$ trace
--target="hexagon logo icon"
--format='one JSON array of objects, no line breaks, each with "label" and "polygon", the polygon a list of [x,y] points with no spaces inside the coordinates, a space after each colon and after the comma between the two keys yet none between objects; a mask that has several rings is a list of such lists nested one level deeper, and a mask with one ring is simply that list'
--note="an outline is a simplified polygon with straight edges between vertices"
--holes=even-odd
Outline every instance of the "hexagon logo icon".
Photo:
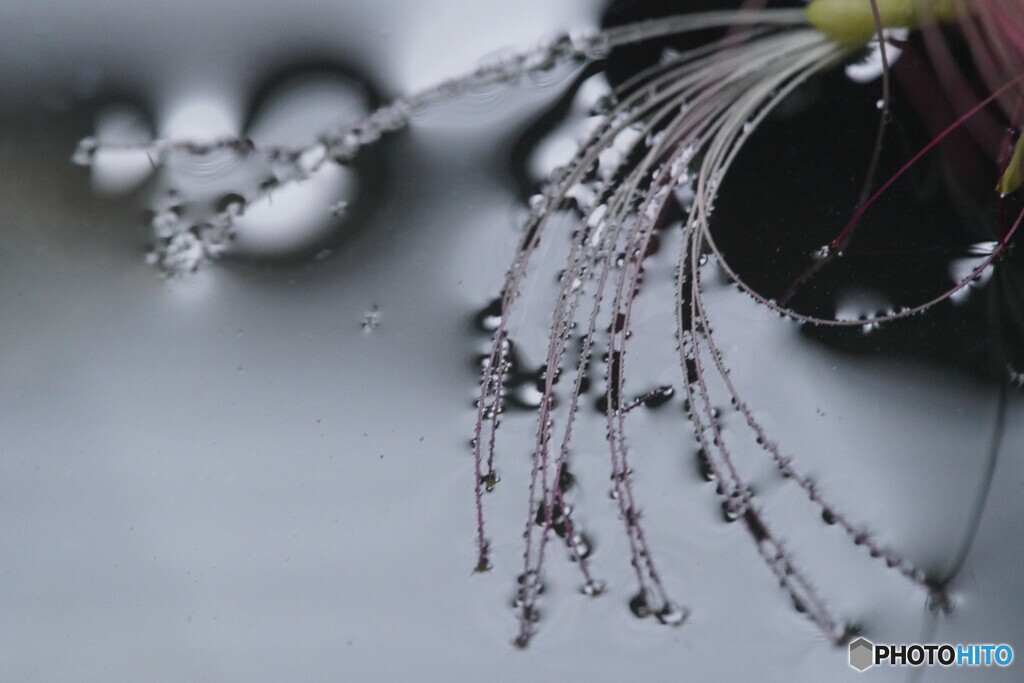
[{"label": "hexagon logo icon", "polygon": [[849,665],[859,671],[863,671],[874,665],[873,658],[873,643],[862,637],[850,642],[849,649]]}]

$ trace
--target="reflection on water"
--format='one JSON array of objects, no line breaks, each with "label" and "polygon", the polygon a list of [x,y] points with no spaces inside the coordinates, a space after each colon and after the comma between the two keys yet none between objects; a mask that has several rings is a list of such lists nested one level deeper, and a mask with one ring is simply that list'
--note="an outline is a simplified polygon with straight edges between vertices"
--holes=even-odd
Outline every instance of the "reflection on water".
[{"label": "reflection on water", "polygon": [[[13,174],[0,190],[2,466],[4,605],[5,677],[14,680],[79,679],[321,680],[346,677],[469,678],[486,669],[511,678],[667,676],[683,667],[704,679],[839,680],[850,673],[844,658],[789,603],[740,524],[702,472],[680,380],[670,303],[682,232],[666,225],[645,264],[643,290],[636,300],[627,393],[632,481],[667,590],[690,614],[678,630],[633,617],[635,581],[608,470],[601,372],[588,377],[564,488],[572,493],[577,529],[552,509],[552,525],[563,530],[546,570],[539,636],[525,653],[510,648],[525,504],[557,271],[531,280],[509,328],[513,346],[500,462],[487,495],[492,572],[474,576],[472,463],[467,449],[479,356],[502,311],[492,305],[517,242],[525,201],[519,187],[547,173],[579,131],[577,115],[591,107],[598,76],[582,80],[578,96],[564,100],[561,90],[576,74],[554,74],[550,89],[530,82],[471,95],[424,112],[353,180],[342,170],[301,201],[312,221],[271,192],[261,230],[255,203],[240,222],[238,253],[200,271],[167,280],[144,262],[151,233],[196,212],[224,212],[238,188],[239,154],[184,157],[174,182],[143,177],[141,162],[96,157],[91,170],[67,163],[78,139],[150,135],[148,118],[124,102],[80,102],[62,111],[11,113],[0,137],[0,157]],[[835,333],[779,319],[721,280],[713,258],[703,266],[704,299],[714,332],[745,402],[791,460],[883,549],[894,549],[933,576],[948,572],[968,530],[1000,408],[997,387],[980,368],[991,355],[982,283],[959,304],[898,326]],[[714,408],[724,436],[775,527],[830,608],[877,641],[1017,642],[1024,629],[1018,607],[1020,549],[1010,542],[1019,526],[1021,402],[1011,391],[996,478],[949,614],[924,610],[927,595],[854,544],[750,441],[742,413],[726,399]],[[763,170],[794,142],[771,128],[754,140],[719,202],[723,248],[746,278],[780,295],[831,231],[815,215],[842,216],[851,200],[814,188],[814,141],[790,159],[808,202],[782,201],[791,178]],[[802,309],[857,316],[913,301],[924,277],[892,277],[899,266],[949,281],[950,252],[846,269],[854,253],[797,294]],[[326,124],[315,118],[291,128],[294,116],[363,105],[341,69],[310,86],[235,101],[219,111],[267,135],[303,133]],[[418,27],[419,5],[387,19],[369,7],[330,30],[380,57]],[[496,6],[474,33],[494,31],[496,44],[529,44],[548,31],[595,22],[596,3],[577,3],[574,17],[533,8],[534,21],[511,37],[497,30],[509,9]],[[570,242],[563,227],[543,244],[548,271],[562,267]],[[602,596],[584,596],[573,558],[588,557]],[[405,81],[392,64],[365,71],[374,91]],[[280,220],[309,231],[272,244]],[[191,233],[192,257],[215,234]],[[991,283],[1013,271],[1010,259],[997,265]],[[240,101],[264,103],[241,117]],[[899,248],[931,253],[910,239]],[[266,259],[279,249],[299,257]]]}]

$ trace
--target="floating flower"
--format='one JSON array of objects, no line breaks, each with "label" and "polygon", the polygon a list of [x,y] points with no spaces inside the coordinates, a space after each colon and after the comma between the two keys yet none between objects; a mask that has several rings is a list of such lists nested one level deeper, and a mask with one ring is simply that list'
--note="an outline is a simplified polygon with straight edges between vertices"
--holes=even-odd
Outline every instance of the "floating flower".
[{"label": "floating flower", "polygon": [[[1024,140],[1019,133],[1024,77],[1024,1],[1014,0],[813,0],[803,9],[744,10],[682,14],[559,39],[397,100],[302,147],[262,146],[257,140],[157,141],[140,147],[161,165],[173,158],[251,164],[256,181],[231,204],[206,215],[174,205],[154,209],[155,261],[169,271],[195,268],[224,250],[234,221],[250,204],[283,185],[304,180],[331,164],[349,165],[363,148],[408,125],[416,112],[484,85],[507,83],[560,66],[604,60],[616,48],[673,36],[719,31],[725,36],[673,53],[619,85],[594,108],[591,130],[566,164],[553,170],[531,202],[525,228],[490,320],[491,346],[484,359],[473,445],[478,571],[492,566],[484,512],[485,494],[498,485],[498,426],[507,403],[514,360],[509,320],[538,254],[538,247],[567,215],[574,223],[567,257],[562,267],[535,405],[537,415],[524,533],[523,564],[516,593],[519,626],[515,642],[524,647],[536,633],[547,556],[554,538],[564,543],[580,572],[584,593],[597,596],[605,588],[594,573],[591,544],[571,503],[571,449],[582,398],[595,368],[603,368],[604,390],[602,399],[612,494],[627,539],[636,586],[629,607],[636,614],[678,626],[688,614],[666,591],[656,553],[646,534],[627,439],[627,418],[636,406],[667,400],[677,391],[683,396],[707,476],[715,481],[726,519],[740,522],[792,603],[832,640],[841,641],[850,631],[799,567],[737,463],[716,407],[726,397],[773,466],[817,507],[825,521],[842,529],[857,546],[944,605],[951,576],[932,578],[895,550],[879,543],[820,489],[782,450],[734,385],[701,284],[716,268],[765,309],[805,324],[868,329],[925,312],[960,293],[992,270],[1008,252],[1024,211],[1004,221],[990,249],[959,270],[954,284],[920,303],[876,314],[828,318],[804,313],[788,304],[793,292],[830,264],[851,243],[858,222],[928,150],[966,129],[989,164],[991,202],[1010,202],[1024,180]],[[907,32],[915,31],[954,118],[936,129],[933,140],[851,211],[852,217],[785,297],[771,299],[749,286],[730,264],[716,240],[712,217],[722,184],[744,146],[771,113],[810,79],[876,50],[884,73],[882,123],[888,116],[890,54],[908,46]],[[675,320],[680,382],[630,400],[624,386],[635,345],[635,304],[660,227],[673,220],[680,225],[682,248],[676,268],[674,301],[663,303]],[[952,56],[947,34],[956,33],[971,52],[969,68]],[[74,156],[87,163],[103,145],[88,137]]]}]

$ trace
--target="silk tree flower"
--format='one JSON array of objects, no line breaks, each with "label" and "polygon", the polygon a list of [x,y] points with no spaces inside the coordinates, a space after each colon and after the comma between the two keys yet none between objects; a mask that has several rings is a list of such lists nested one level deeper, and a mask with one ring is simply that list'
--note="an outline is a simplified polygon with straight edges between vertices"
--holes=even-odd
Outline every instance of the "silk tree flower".
[{"label": "silk tree flower", "polygon": [[[875,51],[882,61],[884,110],[889,100],[889,63],[913,31],[953,113],[924,148],[851,211],[851,220],[820,253],[806,280],[848,247],[863,214],[933,147],[962,129],[974,136],[990,168],[991,202],[1012,201],[1024,175],[1024,146],[1019,135],[1024,77],[1024,0],[814,0],[802,9],[751,9],[683,14],[558,39],[399,99],[340,129],[323,131],[310,146],[267,146],[256,140],[228,139],[211,142],[159,140],[127,147],[145,152],[158,168],[221,158],[249,167],[249,176],[262,179],[237,192],[232,202],[205,212],[187,197],[155,201],[153,261],[170,274],[195,269],[228,250],[235,222],[253,203],[282,186],[310,178],[329,166],[350,164],[364,147],[411,124],[413,114],[482,86],[509,83],[556,67],[601,61],[617,48],[672,36],[724,32],[724,37],[673,53],[619,85],[595,106],[589,131],[568,163],[553,170],[530,202],[525,228],[493,313],[492,341],[484,358],[473,441],[478,572],[490,569],[492,559],[484,511],[486,493],[498,485],[498,425],[508,400],[513,343],[508,322],[538,257],[538,245],[570,219],[569,253],[560,273],[540,383],[524,531],[523,564],[516,591],[517,645],[526,646],[537,631],[546,562],[554,539],[565,545],[579,570],[584,593],[601,594],[587,537],[571,502],[570,452],[586,385],[596,369],[604,376],[603,408],[612,493],[627,538],[635,584],[630,610],[674,626],[685,621],[688,610],[667,593],[632,482],[626,419],[639,402],[660,400],[657,394],[629,400],[625,387],[634,340],[634,304],[659,227],[677,212],[683,242],[676,269],[674,301],[664,301],[666,314],[674,317],[681,391],[702,457],[728,519],[738,521],[796,608],[833,641],[842,641],[850,632],[786,546],[737,463],[715,406],[727,398],[771,463],[835,525],[885,567],[942,604],[950,577],[937,583],[896,550],[879,544],[785,455],[734,385],[701,284],[715,267],[764,308],[802,323],[833,327],[875,326],[922,313],[962,292],[1006,254],[1024,213],[1011,216],[988,251],[975,259],[948,289],[905,308],[854,320],[810,315],[756,291],[732,268],[717,243],[713,217],[719,189],[744,145],[772,112],[810,79]],[[81,143],[74,159],[85,164],[111,145],[90,137]],[[950,35],[957,35],[969,46],[969,74],[950,49]]]}]

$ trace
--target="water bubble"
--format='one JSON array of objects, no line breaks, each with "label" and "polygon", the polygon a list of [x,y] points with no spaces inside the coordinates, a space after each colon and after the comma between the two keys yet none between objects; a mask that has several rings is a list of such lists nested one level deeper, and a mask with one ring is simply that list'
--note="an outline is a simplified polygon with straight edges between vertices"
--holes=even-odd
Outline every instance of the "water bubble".
[{"label": "water bubble", "polygon": [[658,611],[655,615],[660,623],[671,626],[680,626],[686,619],[688,615],[688,611],[680,608],[672,602],[668,602],[663,608]]},{"label": "water bubble", "polygon": [[803,614],[807,612],[807,607],[803,600],[794,594],[791,596],[794,609],[799,613]]},{"label": "water bubble", "polygon": [[850,321],[858,320],[865,321],[863,328],[865,333],[873,331],[878,326],[874,320],[879,312],[893,308],[892,304],[884,296],[877,292],[868,289],[856,287],[844,291],[838,298],[835,317],[837,320]]},{"label": "water bubble", "polygon": [[171,207],[155,214],[150,222],[151,227],[155,236],[161,239],[168,239],[181,230],[179,226],[181,220],[178,207]]},{"label": "water bubble", "polygon": [[243,215],[246,204],[245,199],[240,195],[236,193],[228,193],[218,200],[216,207],[218,213],[227,215],[233,217]]},{"label": "water bubble", "polygon": [[356,192],[356,179],[352,173],[336,166],[326,166],[302,182],[290,182],[277,187],[279,182],[275,179],[260,188],[261,196],[249,205],[243,218],[237,221],[238,247],[243,252],[261,255],[282,254],[306,248],[323,238],[327,231],[336,224],[330,220],[330,214],[324,210],[324,206],[334,206],[347,200],[338,197],[351,197]]},{"label": "water bubble", "polygon": [[931,613],[948,615],[953,613],[955,609],[955,601],[949,593],[944,589],[939,589],[930,591],[927,599],[927,607]]},{"label": "water bubble", "polygon": [[90,159],[87,149],[76,150],[76,157],[82,152],[82,158],[72,158],[75,162],[88,161],[92,165],[91,182],[96,191],[108,194],[118,194],[134,190],[153,173],[154,167],[152,144],[152,129],[146,116],[139,108],[126,104],[116,104],[104,108],[97,116],[95,135],[91,140],[97,145]]},{"label": "water bubble", "polygon": [[515,407],[528,410],[532,410],[540,407],[544,399],[545,395],[543,391],[528,383],[523,383],[516,387],[510,397]]},{"label": "water bubble", "polygon": [[369,311],[366,312],[361,323],[361,328],[366,334],[374,331],[380,326],[380,313],[377,305],[372,305]]},{"label": "water bubble", "polygon": [[523,61],[523,68],[528,71],[548,71],[552,69],[556,66],[557,62],[555,51],[549,47],[530,54],[525,57]]},{"label": "water bubble", "polygon": [[535,570],[531,569],[518,575],[516,580],[519,585],[525,588],[535,587],[539,585],[539,573]]},{"label": "water bubble", "polygon": [[257,104],[244,138],[230,138],[238,133],[230,131],[228,141],[212,146],[185,146],[174,152],[167,181],[184,187],[188,203],[215,202],[218,195],[229,191],[245,198],[245,215],[235,220],[233,249],[254,256],[281,256],[316,247],[334,229],[346,203],[352,201],[358,190],[358,179],[353,171],[326,162],[336,151],[338,131],[360,119],[369,110],[366,90],[357,80],[339,73],[324,71],[293,76],[272,89]]},{"label": "water bubble", "polygon": [[760,517],[754,508],[750,506],[748,500],[743,517],[748,530],[755,542],[759,544],[765,541],[769,540],[769,534]]},{"label": "water bubble", "polygon": [[954,283],[958,284],[971,278],[968,286],[962,288],[952,294],[950,298],[953,303],[960,304],[969,298],[972,290],[985,286],[994,273],[994,266],[991,262],[976,275],[975,273],[999,246],[997,242],[980,242],[971,245],[967,250],[969,256],[953,259],[949,265],[949,274]]},{"label": "water bubble", "polygon": [[576,561],[582,559],[586,559],[593,553],[593,546],[586,534],[576,533],[571,540],[572,555],[571,560]]},{"label": "water bubble", "polygon": [[565,492],[570,490],[575,484],[575,477],[572,475],[567,466],[563,465],[559,470],[558,485],[560,491]]},{"label": "water bubble", "polygon": [[252,117],[253,122],[248,131],[249,137],[259,141],[261,145],[291,149],[298,149],[315,146],[322,131],[339,131],[355,123],[369,112],[368,98],[365,86],[350,76],[334,71],[321,70],[294,75],[273,87],[261,101]]},{"label": "water bubble", "polygon": [[703,480],[710,482],[716,478],[707,453],[704,449],[697,449],[696,457],[698,472]]},{"label": "water bubble", "polygon": [[[538,506],[534,519],[536,526],[546,526],[548,521],[548,506],[541,502]],[[552,523],[560,519],[561,515],[560,507],[556,505],[553,508],[551,512],[551,519]]]},{"label": "water bubble", "polygon": [[177,274],[194,272],[209,260],[208,241],[204,239],[202,234],[203,230],[202,226],[193,226],[173,233],[169,238],[155,245],[147,256],[147,262],[158,265],[161,269],[170,274]]},{"label": "water bubble", "polygon": [[631,598],[628,604],[630,612],[636,617],[642,619],[650,616],[651,611],[646,592],[642,590]]},{"label": "water bubble", "polygon": [[94,161],[99,144],[95,137],[86,137],[79,142],[72,156],[72,162],[78,165],[85,166],[90,166]]}]

